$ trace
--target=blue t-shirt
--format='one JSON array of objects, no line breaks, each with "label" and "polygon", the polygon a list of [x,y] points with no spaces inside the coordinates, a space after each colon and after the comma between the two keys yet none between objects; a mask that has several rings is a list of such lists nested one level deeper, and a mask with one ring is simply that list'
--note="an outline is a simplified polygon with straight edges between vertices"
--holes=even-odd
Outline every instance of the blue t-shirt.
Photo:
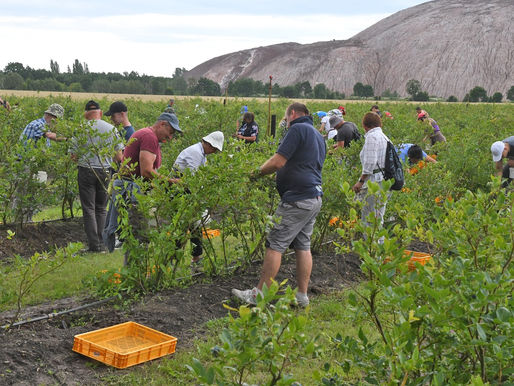
[{"label": "blue t-shirt", "polygon": [[121,131],[123,134],[126,142],[128,142],[130,138],[135,131],[135,130],[132,125],[123,127],[123,131],[122,129]]},{"label": "blue t-shirt", "polygon": [[282,200],[286,202],[293,202],[322,196],[322,191],[321,187],[322,181],[321,173],[326,154],[326,145],[323,137],[313,126],[313,122],[311,116],[303,116],[292,121],[289,130],[278,148],[277,153],[285,157],[287,161],[285,165],[277,171],[276,178],[276,183],[278,192]]},{"label": "blue t-shirt", "polygon": [[[414,145],[410,143],[405,143],[407,144],[402,144],[397,146],[396,150],[399,156],[400,160],[405,164],[408,160],[408,153],[409,149]],[[425,159],[427,155],[424,151],[422,151],[423,159]]]}]

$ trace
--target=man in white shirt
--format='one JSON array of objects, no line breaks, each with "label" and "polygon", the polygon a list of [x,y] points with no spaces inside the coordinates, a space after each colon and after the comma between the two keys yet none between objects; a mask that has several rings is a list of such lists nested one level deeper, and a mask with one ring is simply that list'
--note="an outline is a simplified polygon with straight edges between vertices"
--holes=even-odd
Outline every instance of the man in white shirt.
[{"label": "man in white shirt", "polygon": [[[214,153],[223,149],[224,137],[223,133],[220,131],[215,131],[202,138],[202,141],[190,146],[182,151],[178,156],[175,162],[174,166],[181,172],[189,168],[193,174],[200,166],[204,166],[206,162],[206,155]],[[192,232],[191,242],[193,247],[192,254],[192,263],[197,263],[201,260],[201,256],[203,252],[200,229],[190,231]]]}]

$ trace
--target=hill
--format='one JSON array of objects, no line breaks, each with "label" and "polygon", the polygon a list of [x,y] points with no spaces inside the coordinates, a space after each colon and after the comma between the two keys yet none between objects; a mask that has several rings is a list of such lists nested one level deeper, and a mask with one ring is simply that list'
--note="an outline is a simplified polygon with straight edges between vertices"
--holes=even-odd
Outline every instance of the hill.
[{"label": "hill", "polygon": [[287,43],[249,49],[228,54],[212,59],[197,66],[185,74],[186,77],[206,77],[217,82],[224,88],[230,81],[242,78],[250,78],[267,82],[269,75],[273,75],[274,82],[284,86],[307,80],[313,85],[323,83],[332,90],[352,94],[355,83],[359,82],[372,85],[377,96],[386,90],[396,91],[401,95],[406,95],[405,86],[409,79],[419,79],[423,89],[431,95],[446,97],[454,95],[461,99],[469,90],[478,85],[484,87],[490,95],[498,90],[504,94],[514,83],[513,61],[514,55],[514,0],[492,0],[485,2],[478,0],[435,0],[400,11],[382,20],[347,40],[336,40],[309,44]]}]

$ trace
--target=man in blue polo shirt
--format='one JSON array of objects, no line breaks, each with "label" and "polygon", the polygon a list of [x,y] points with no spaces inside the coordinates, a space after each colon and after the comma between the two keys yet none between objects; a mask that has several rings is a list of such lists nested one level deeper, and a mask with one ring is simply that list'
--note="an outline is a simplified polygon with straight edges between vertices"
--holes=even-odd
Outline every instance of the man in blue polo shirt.
[{"label": "man in blue polo shirt", "polygon": [[280,267],[282,255],[290,245],[295,250],[297,271],[296,273],[298,289],[296,296],[299,305],[304,307],[309,304],[307,290],[312,268],[312,255],[310,249],[310,240],[316,218],[321,208],[322,184],[321,173],[326,154],[326,144],[321,134],[314,128],[312,119],[306,106],[300,103],[293,103],[286,109],[286,114],[289,130],[274,155],[270,158],[254,173],[252,177],[267,175],[276,172],[276,184],[281,200],[275,213],[276,217],[280,219],[267,236],[266,245],[266,250],[259,284],[252,289],[246,290],[233,289],[232,293],[241,300],[250,304],[256,304],[257,296],[265,283],[269,288],[272,279],[276,276]]}]

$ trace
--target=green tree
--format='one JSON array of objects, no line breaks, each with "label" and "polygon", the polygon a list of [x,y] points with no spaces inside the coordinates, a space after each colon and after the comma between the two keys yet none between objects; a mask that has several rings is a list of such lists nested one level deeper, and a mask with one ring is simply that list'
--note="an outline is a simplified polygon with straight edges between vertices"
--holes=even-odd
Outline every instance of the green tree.
[{"label": "green tree", "polygon": [[514,101],[514,86],[510,86],[512,87],[508,90],[507,95],[507,99],[511,101]]},{"label": "green tree", "polygon": [[364,85],[360,82],[358,82],[354,85],[353,90],[353,95],[358,96],[363,96],[364,92]]},{"label": "green tree", "polygon": [[414,95],[412,99],[415,101],[428,101],[429,99],[429,95],[428,93],[424,91],[421,91]]},{"label": "green tree", "polygon": [[5,89],[16,90],[23,89],[24,81],[23,77],[18,73],[12,72],[10,72],[6,74],[6,75],[3,82],[4,86]]},{"label": "green tree", "polygon": [[281,93],[280,96],[287,98],[292,98],[297,96],[294,87],[289,85],[284,87],[280,89]]},{"label": "green tree", "polygon": [[78,61],[80,60],[76,59],[75,60],[72,66],[73,67],[72,72],[74,74],[80,75],[84,74],[84,70],[83,65]]},{"label": "green tree", "polygon": [[325,84],[323,83],[318,83],[320,84],[316,84],[313,90],[314,96],[314,98],[321,99],[325,99],[327,96],[328,90]]},{"label": "green tree", "polygon": [[497,92],[493,94],[491,98],[491,102],[496,103],[501,103],[503,98],[503,96],[501,92]]},{"label": "green tree", "polygon": [[411,79],[407,82],[406,87],[406,91],[414,100],[415,95],[416,95],[422,91],[420,81],[419,81],[415,79]]},{"label": "green tree", "polygon": [[372,86],[370,85],[365,85],[363,88],[363,97],[372,97],[374,95],[374,91]]},{"label": "green tree", "polygon": [[50,63],[50,68],[52,73],[55,74],[59,74],[60,72],[59,66],[57,62],[58,61],[53,61],[51,58]]},{"label": "green tree", "polygon": [[475,86],[469,93],[469,102],[472,102],[487,101],[487,94],[486,90],[483,87],[479,86]]},{"label": "green tree", "polygon": [[458,101],[457,97],[456,97],[452,95],[448,97],[447,102],[456,102]]},{"label": "green tree", "polygon": [[221,89],[219,84],[205,77],[202,77],[192,85],[189,89],[190,94],[194,95],[209,96],[219,96],[221,93]]}]

